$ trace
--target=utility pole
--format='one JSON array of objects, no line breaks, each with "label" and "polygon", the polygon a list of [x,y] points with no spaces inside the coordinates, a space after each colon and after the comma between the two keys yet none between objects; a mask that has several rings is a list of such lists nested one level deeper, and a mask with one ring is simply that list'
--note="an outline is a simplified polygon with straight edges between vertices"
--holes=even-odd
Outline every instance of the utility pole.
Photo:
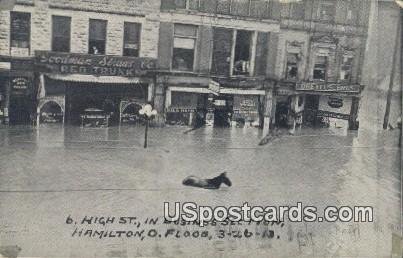
[{"label": "utility pole", "polygon": [[389,124],[390,109],[392,97],[393,89],[393,87],[395,80],[396,71],[398,59],[397,56],[398,51],[401,32],[401,25],[402,21],[401,14],[401,10],[398,17],[398,22],[394,48],[392,66],[392,70],[390,76],[389,87],[387,97],[386,107],[383,126],[383,129],[387,129]]}]

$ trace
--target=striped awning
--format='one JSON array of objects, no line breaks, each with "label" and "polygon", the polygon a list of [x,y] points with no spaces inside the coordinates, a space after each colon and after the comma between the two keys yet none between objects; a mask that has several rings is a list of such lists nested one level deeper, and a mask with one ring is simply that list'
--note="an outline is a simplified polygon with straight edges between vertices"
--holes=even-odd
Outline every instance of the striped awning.
[{"label": "striped awning", "polygon": [[46,74],[47,77],[54,80],[59,80],[63,81],[76,82],[98,83],[107,84],[137,84],[146,82],[142,79],[137,77],[132,78],[116,76],[96,76],[92,75],[74,74],[69,74],[65,75],[59,74]]}]

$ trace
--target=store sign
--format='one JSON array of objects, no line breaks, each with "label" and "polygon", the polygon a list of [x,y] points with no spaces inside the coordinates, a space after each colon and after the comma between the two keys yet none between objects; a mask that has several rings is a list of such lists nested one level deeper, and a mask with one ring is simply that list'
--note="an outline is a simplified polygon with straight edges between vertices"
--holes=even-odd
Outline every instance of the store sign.
[{"label": "store sign", "polygon": [[342,98],[334,97],[329,97],[328,105],[333,108],[339,108],[343,107],[343,100]]},{"label": "store sign", "polygon": [[209,83],[209,89],[213,94],[218,95],[220,94],[220,85],[219,83],[212,80],[210,80]]},{"label": "store sign", "polygon": [[226,106],[226,100],[214,100],[214,105],[217,106]]},{"label": "store sign", "polygon": [[174,107],[170,107],[165,111],[169,112],[180,113],[189,113],[196,112],[196,109],[194,108],[188,108]]},{"label": "store sign", "polygon": [[153,70],[157,68],[157,63],[156,59],[150,58],[123,57],[119,56],[91,55],[85,54],[63,53],[43,51],[36,51],[36,65],[38,69],[43,72],[51,72],[61,74],[82,74],[102,76],[116,76],[131,77],[143,75],[148,71]]},{"label": "store sign", "polygon": [[23,77],[18,77],[11,79],[11,86],[15,94],[16,93],[21,93],[21,94],[26,92],[30,87],[31,83],[30,79]]},{"label": "store sign", "polygon": [[356,84],[351,84],[347,85],[343,84],[331,83],[325,84],[327,83],[306,82],[296,83],[296,90],[299,91],[309,91],[330,92],[334,92],[355,93],[359,93],[360,91],[360,85]]},{"label": "store sign", "polygon": [[327,117],[339,119],[345,120],[349,120],[350,119],[350,115],[346,114],[337,113],[326,111],[318,110],[316,114],[320,117]]}]

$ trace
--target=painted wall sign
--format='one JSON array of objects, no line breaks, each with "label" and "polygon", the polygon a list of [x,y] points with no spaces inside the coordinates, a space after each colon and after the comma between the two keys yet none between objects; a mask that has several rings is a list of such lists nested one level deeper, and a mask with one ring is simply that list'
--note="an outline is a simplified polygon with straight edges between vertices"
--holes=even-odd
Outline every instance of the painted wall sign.
[{"label": "painted wall sign", "polygon": [[348,120],[350,119],[350,115],[346,114],[337,113],[333,112],[318,110],[316,114],[318,115],[316,116],[326,117],[335,118],[337,119]]},{"label": "painted wall sign", "polygon": [[331,83],[325,84],[327,83],[306,82],[296,83],[296,90],[299,91],[309,91],[330,92],[336,92],[355,93],[359,93],[360,91],[360,85],[358,84],[347,84],[349,85],[343,84]]},{"label": "painted wall sign", "polygon": [[329,97],[328,104],[330,107],[335,108],[339,108],[343,107],[343,99],[341,98],[333,97]]},{"label": "painted wall sign", "polygon": [[153,70],[157,68],[157,63],[156,59],[150,58],[123,57],[119,56],[94,55],[67,53],[62,53],[43,51],[35,51],[37,70],[44,72],[50,72],[62,74],[85,74],[103,76],[116,76],[131,77],[143,75],[148,71]]}]

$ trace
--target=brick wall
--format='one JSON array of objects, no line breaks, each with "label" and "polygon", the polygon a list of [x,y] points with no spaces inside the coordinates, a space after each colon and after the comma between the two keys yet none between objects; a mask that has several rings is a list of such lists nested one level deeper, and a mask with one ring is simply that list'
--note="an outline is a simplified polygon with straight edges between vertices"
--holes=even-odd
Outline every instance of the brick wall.
[{"label": "brick wall", "polygon": [[[31,13],[31,55],[34,55],[34,50],[51,50],[51,15],[71,16],[71,52],[82,53],[88,53],[89,18],[108,20],[107,29],[106,54],[111,55],[122,55],[123,47],[123,25],[125,21],[130,22],[142,23],[140,56],[157,58],[158,52],[158,30],[159,26],[158,15],[158,11],[160,8],[160,0],[154,0],[72,0],[38,0],[30,4],[18,4],[14,7],[13,11],[27,12]],[[9,11],[4,11],[0,13],[0,55],[9,55],[10,30],[10,16]]]}]

